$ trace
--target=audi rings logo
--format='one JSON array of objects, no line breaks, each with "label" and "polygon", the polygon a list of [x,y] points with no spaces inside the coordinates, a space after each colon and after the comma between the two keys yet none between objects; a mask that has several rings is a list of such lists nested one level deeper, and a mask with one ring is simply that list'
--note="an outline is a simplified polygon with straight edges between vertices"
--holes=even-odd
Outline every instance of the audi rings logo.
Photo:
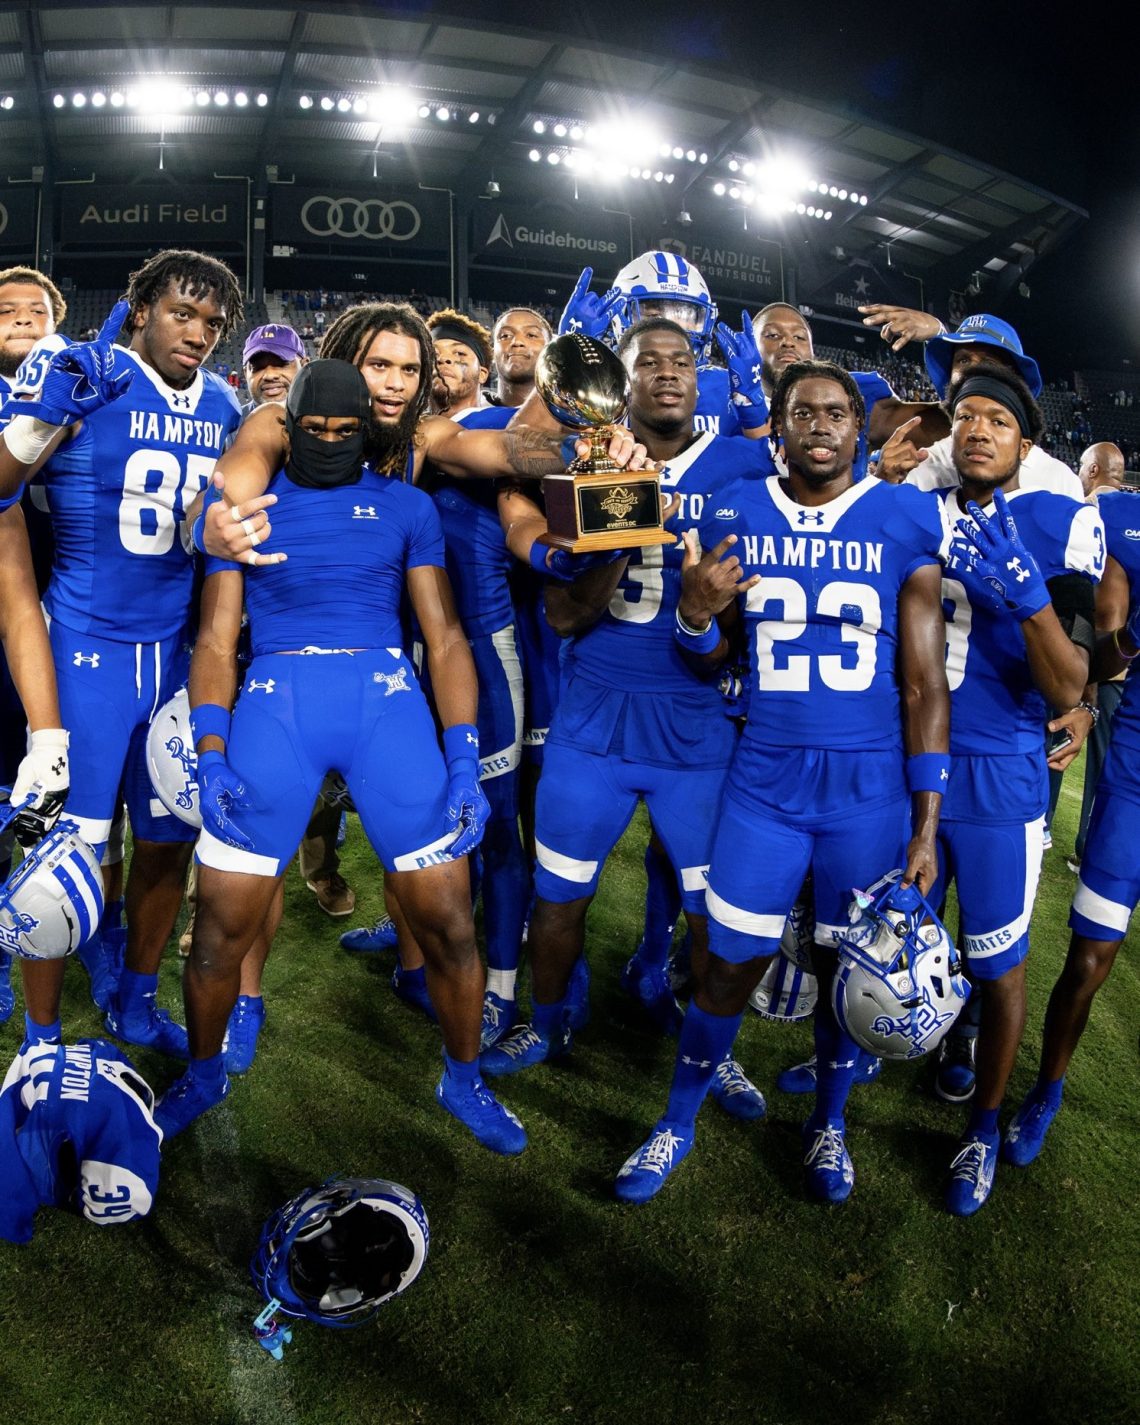
[{"label": "audi rings logo", "polygon": [[386,202],[377,199],[335,198],[317,194],[305,201],[300,214],[302,226],[315,237],[359,238],[371,241],[408,242],[417,235],[421,226],[420,212],[409,202],[402,200]]}]

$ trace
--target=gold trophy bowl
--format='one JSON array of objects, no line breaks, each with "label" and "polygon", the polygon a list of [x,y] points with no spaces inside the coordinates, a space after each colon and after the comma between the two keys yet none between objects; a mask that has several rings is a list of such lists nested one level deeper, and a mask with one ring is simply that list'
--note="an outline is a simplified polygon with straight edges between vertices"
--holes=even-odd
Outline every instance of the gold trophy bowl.
[{"label": "gold trophy bowl", "polygon": [[659,475],[655,472],[621,470],[607,454],[615,425],[626,415],[630,390],[627,374],[619,358],[600,341],[572,332],[549,342],[537,360],[535,386],[551,414],[562,424],[590,439],[590,456],[573,460],[565,473],[546,476],[542,483],[549,529],[540,542],[576,553],[673,543],[676,538],[662,529]]}]

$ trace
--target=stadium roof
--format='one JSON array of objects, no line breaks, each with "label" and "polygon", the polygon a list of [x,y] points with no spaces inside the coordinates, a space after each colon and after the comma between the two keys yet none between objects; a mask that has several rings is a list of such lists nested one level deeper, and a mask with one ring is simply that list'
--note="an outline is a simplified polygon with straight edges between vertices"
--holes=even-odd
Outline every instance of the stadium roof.
[{"label": "stadium roof", "polygon": [[651,31],[637,54],[574,34],[368,5],[226,3],[71,5],[44,3],[0,6],[0,129],[6,170],[15,179],[40,166],[55,180],[140,178],[161,169],[179,178],[216,174],[351,178],[407,181],[477,192],[489,181],[565,196],[608,182],[632,204],[656,183],[663,213],[736,207],[764,236],[784,236],[911,268],[929,281],[954,286],[984,268],[1013,282],[1088,216],[1075,204],[953,149],[775,86],[735,65],[669,54]]}]

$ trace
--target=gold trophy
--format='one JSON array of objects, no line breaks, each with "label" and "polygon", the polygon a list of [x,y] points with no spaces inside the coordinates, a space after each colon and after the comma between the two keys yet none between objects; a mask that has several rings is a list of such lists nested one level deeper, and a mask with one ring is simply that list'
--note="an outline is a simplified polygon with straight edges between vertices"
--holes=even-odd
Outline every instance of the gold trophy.
[{"label": "gold trophy", "polygon": [[575,459],[565,473],[546,476],[542,483],[549,529],[540,542],[576,553],[674,543],[676,538],[662,529],[659,475],[655,471],[623,471],[609,458],[608,447],[616,425],[626,413],[629,397],[628,376],[619,358],[601,342],[574,332],[557,338],[546,345],[536,365],[535,386],[550,412],[560,423],[587,435],[591,446],[589,457]]}]

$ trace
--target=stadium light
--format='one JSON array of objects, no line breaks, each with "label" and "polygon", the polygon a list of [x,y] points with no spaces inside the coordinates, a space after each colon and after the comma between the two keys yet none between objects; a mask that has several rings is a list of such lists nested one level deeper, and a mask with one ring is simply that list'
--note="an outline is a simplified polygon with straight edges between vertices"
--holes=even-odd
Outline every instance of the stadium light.
[{"label": "stadium light", "polygon": [[430,107],[426,104],[421,104],[418,108],[417,113],[420,118],[428,118],[431,112]]},{"label": "stadium light", "polygon": [[559,153],[555,151],[552,151],[547,154],[547,160],[550,165],[557,166],[561,161],[561,157]]},{"label": "stadium light", "polygon": [[267,106],[269,101],[269,97],[267,93],[263,92],[259,92],[256,97],[256,106],[263,108]]},{"label": "stadium light", "polygon": [[125,102],[125,96],[122,91],[114,90],[110,95],[110,102],[113,108],[121,108]]},{"label": "stadium light", "polygon": [[11,95],[4,95],[2,99],[0,99],[0,108],[7,110],[11,110],[14,106],[14,97]]},{"label": "stadium light", "polygon": [[103,108],[107,103],[106,95],[101,91],[95,91],[91,97],[91,103],[94,108]]},{"label": "stadium light", "polygon": [[229,103],[229,95],[227,91],[223,90],[219,90],[213,95],[213,99],[216,106],[221,107],[227,107]]},{"label": "stadium light", "polygon": [[358,97],[352,101],[352,109],[355,115],[363,115],[368,111],[369,105],[367,100],[362,97]]},{"label": "stadium light", "polygon": [[480,114],[478,110],[472,110],[468,116],[468,123],[474,124],[478,122],[480,117]]},{"label": "stadium light", "polygon": [[723,197],[726,192],[726,187],[724,183],[719,181],[713,185],[713,193],[719,197]]},{"label": "stadium light", "polygon": [[559,122],[554,125],[553,133],[557,137],[563,138],[567,136],[567,127],[563,122]]},{"label": "stadium light", "polygon": [[78,109],[85,107],[86,103],[86,95],[81,92],[75,92],[72,97],[72,106]]},{"label": "stadium light", "polygon": [[306,94],[302,94],[299,98],[298,102],[301,109],[306,110],[310,109],[313,105],[313,101],[312,97]]},{"label": "stadium light", "polygon": [[205,107],[209,105],[211,96],[208,90],[199,90],[195,97],[195,101],[198,107]]},{"label": "stadium light", "polygon": [[576,143],[581,141],[584,136],[584,131],[580,125],[576,124],[570,127],[569,132],[569,136],[572,141]]},{"label": "stadium light", "polygon": [[451,116],[451,110],[445,105],[441,105],[436,110],[436,118],[441,122],[447,122]]},{"label": "stadium light", "polygon": [[319,102],[321,110],[325,112],[330,112],[334,107],[334,101],[328,95],[322,96]]},{"label": "stadium light", "polygon": [[541,158],[541,154],[538,149],[532,148],[529,152],[528,156],[531,162],[538,162]]},{"label": "stadium light", "polygon": [[542,135],[545,133],[546,129],[545,123],[541,120],[535,120],[533,124],[533,132],[537,135]]},{"label": "stadium light", "polygon": [[342,97],[336,101],[336,107],[339,113],[346,113],[350,111],[353,106],[350,100],[346,97]]}]

